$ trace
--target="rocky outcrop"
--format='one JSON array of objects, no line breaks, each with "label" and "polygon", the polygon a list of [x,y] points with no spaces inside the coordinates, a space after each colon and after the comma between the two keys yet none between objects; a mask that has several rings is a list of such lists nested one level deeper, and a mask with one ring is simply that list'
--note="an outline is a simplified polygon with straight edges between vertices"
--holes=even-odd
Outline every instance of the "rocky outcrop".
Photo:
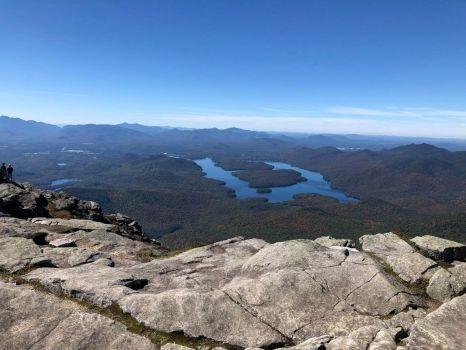
[{"label": "rocky outcrop", "polygon": [[466,245],[442,238],[428,235],[424,235],[426,236],[416,237],[411,240],[419,249],[423,251],[434,259],[439,260],[443,260],[447,262],[450,262],[455,260],[460,261],[464,261],[466,258]]},{"label": "rocky outcrop", "polygon": [[361,236],[360,241],[364,251],[374,254],[378,258],[382,260],[403,280],[410,283],[417,283],[423,280],[429,280],[432,276],[438,266],[436,262],[423,256],[419,253],[409,244],[394,233],[390,233]]},{"label": "rocky outcrop", "polygon": [[62,191],[58,192],[39,189],[27,183],[18,184],[16,183],[4,183],[0,185],[0,218],[4,216],[11,216],[16,218],[29,219],[34,218],[39,224],[48,225],[62,225],[74,229],[93,230],[98,229],[111,230],[125,237],[142,241],[151,241],[154,245],[159,243],[145,236],[141,226],[133,219],[120,213],[114,214],[104,215],[99,204],[95,202],[82,200],[72,196]]},{"label": "rocky outcrop", "polygon": [[[130,218],[116,214],[111,220],[90,220],[80,217],[0,218],[0,267],[4,282],[0,282],[0,307],[6,312],[0,312],[0,349],[82,349],[150,349],[185,350],[196,348],[221,350],[220,343],[226,348],[283,348],[299,350],[360,349],[460,349],[465,340],[461,331],[465,327],[466,299],[460,295],[466,291],[466,263],[454,261],[451,266],[443,264],[444,255],[432,255],[433,259],[426,258],[420,249],[393,233],[361,236],[362,250],[355,249],[351,240],[322,237],[315,240],[293,240],[271,244],[263,240],[238,237],[186,251],[175,256],[165,257],[166,249],[145,239],[141,228]],[[123,324],[122,314],[146,337],[135,334]],[[182,346],[173,341],[178,337],[183,337]],[[118,311],[117,322],[111,317]],[[201,345],[201,340],[208,340],[208,345]],[[59,208],[67,208],[64,202]]]},{"label": "rocky outcrop", "polygon": [[62,192],[45,191],[34,187],[26,183],[19,184],[13,183],[4,183],[0,185],[0,212],[2,212],[18,218],[45,217],[51,216],[55,217],[76,218],[83,218],[91,220],[103,220],[102,208],[95,202],[81,200]]}]

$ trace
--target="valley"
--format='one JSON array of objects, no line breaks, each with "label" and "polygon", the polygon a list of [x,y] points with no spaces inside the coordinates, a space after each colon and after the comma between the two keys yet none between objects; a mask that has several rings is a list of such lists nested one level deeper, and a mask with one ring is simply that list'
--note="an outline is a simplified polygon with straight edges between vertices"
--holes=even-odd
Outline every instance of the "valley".
[{"label": "valley", "polygon": [[[76,133],[66,137],[54,134],[50,138],[43,134],[43,124],[31,138],[35,126],[23,121],[22,126],[9,134],[10,140],[0,151],[0,159],[15,163],[15,177],[20,181],[28,181],[43,188],[59,188],[76,196],[101,203],[106,212],[124,212],[140,221],[148,234],[173,248],[196,246],[238,235],[263,238],[270,242],[294,238],[313,238],[325,235],[356,238],[363,234],[392,231],[408,234],[433,234],[464,242],[466,229],[466,153],[450,151],[426,144],[410,145],[381,151],[365,150],[345,152],[332,147],[308,148],[273,135],[242,130],[159,130],[153,134],[132,130],[128,133],[122,126],[77,126],[72,128]],[[284,187],[273,187],[268,175],[281,163],[289,164],[283,167],[301,173]],[[222,177],[215,177],[190,159],[211,159],[211,169],[223,173]],[[247,172],[251,180],[261,180],[252,186],[232,174],[239,171]],[[256,193],[261,185],[270,186],[271,193]],[[302,176],[308,180],[295,183]]]}]

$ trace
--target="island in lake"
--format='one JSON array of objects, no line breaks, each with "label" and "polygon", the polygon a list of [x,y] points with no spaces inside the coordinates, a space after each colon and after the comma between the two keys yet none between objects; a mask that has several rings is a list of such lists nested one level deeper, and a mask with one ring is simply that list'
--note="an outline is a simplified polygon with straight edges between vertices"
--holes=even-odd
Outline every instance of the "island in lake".
[{"label": "island in lake", "polygon": [[294,185],[298,183],[307,181],[307,179],[302,176],[300,172],[290,169],[275,169],[271,169],[263,170],[252,170],[236,171],[232,173],[235,176],[244,181],[247,181],[250,187],[258,189],[266,189],[272,187],[284,187]]}]

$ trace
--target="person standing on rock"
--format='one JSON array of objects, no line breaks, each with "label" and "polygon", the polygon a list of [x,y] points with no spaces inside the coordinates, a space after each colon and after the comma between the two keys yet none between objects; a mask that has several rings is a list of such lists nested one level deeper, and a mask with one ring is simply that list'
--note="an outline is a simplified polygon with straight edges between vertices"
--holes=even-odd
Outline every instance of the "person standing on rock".
[{"label": "person standing on rock", "polygon": [[10,163],[6,169],[7,176],[7,180],[10,182],[13,182],[13,170],[14,170],[11,164]]}]

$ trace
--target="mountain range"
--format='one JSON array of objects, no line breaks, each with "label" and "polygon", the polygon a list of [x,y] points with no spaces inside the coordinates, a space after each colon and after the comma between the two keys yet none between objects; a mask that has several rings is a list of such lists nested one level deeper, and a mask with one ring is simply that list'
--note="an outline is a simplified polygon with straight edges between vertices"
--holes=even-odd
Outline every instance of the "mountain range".
[{"label": "mountain range", "polygon": [[164,126],[149,126],[138,124],[123,123],[115,125],[99,125],[95,124],[58,126],[40,122],[23,120],[18,118],[12,118],[5,116],[0,116],[0,138],[3,143],[36,143],[47,142],[60,143],[67,142],[72,143],[123,144],[132,144],[137,138],[141,142],[154,147],[169,143],[174,144],[181,140],[191,142],[203,142],[207,144],[214,142],[232,142],[239,143],[252,139],[268,139],[279,140],[284,143],[311,148],[334,147],[346,151],[353,151],[362,149],[377,150],[388,149],[403,145],[414,143],[426,143],[453,151],[466,150],[466,140],[458,139],[448,139],[390,136],[378,136],[350,134],[346,135],[328,134],[311,134],[275,133],[252,131],[234,128],[220,130],[216,128],[203,129],[176,128]]}]

